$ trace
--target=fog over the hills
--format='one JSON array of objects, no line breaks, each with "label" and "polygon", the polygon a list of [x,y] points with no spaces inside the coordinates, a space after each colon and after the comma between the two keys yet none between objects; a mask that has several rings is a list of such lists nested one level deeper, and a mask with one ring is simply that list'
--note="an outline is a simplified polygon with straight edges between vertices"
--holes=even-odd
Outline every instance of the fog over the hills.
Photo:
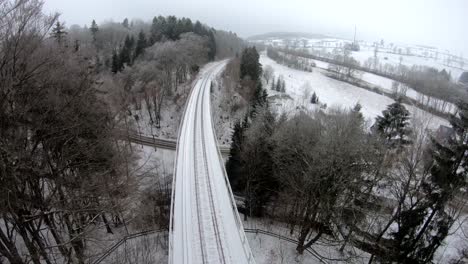
[{"label": "fog over the hills", "polygon": [[66,21],[67,25],[78,24],[82,25],[89,24],[92,19],[101,22],[110,19],[120,21],[124,18],[140,18],[148,20],[157,15],[172,15],[189,17],[195,20],[199,20],[216,28],[234,31],[243,37],[274,31],[282,31],[320,33],[350,38],[353,34],[355,24],[357,26],[359,39],[374,40],[384,39],[393,42],[432,45],[441,48],[448,49],[456,55],[463,53],[466,57],[468,50],[466,28],[468,24],[468,1],[464,0],[347,0],[290,0],[286,1],[270,0],[241,0],[235,1],[201,0],[194,1],[180,0],[163,1],[159,0],[102,0],[98,1],[88,0],[75,1],[67,0],[46,0],[45,9],[50,12],[59,11],[62,15],[62,20]]}]

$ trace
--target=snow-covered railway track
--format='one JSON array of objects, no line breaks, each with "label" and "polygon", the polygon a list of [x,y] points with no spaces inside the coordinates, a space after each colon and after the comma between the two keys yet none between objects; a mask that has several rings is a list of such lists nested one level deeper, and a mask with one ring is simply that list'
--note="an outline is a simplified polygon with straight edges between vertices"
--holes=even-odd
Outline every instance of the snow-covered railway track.
[{"label": "snow-covered railway track", "polygon": [[226,62],[217,62],[209,65],[203,69],[190,94],[183,117],[177,146],[171,210],[170,236],[169,247],[169,263],[221,263],[225,264],[236,263],[255,263],[243,230],[242,223],[236,209],[234,198],[227,179],[215,136],[211,115],[210,94],[211,83],[216,76],[225,66]]},{"label": "snow-covered railway track", "polygon": [[[225,258],[223,246],[220,236],[221,236],[219,229],[219,225],[218,218],[216,214],[216,209],[214,203],[213,188],[210,179],[205,178],[207,185],[208,193],[209,193],[208,197],[211,210],[211,215],[213,226],[215,233],[217,248],[220,258],[220,263],[226,263]],[[206,152],[205,133],[204,118],[204,114],[200,114],[201,122],[201,126],[200,133],[202,146],[201,148],[203,152],[204,160],[203,164],[207,175],[209,174],[208,169],[208,157]],[[204,108],[206,101],[204,99],[207,97],[202,95],[201,100],[201,104],[196,105],[200,108]],[[206,82],[207,84],[208,79],[206,79],[203,87],[206,87]],[[206,92],[206,88],[205,90],[199,90],[205,92]],[[208,94],[210,91],[208,89]],[[211,89],[211,83],[210,86]]]}]

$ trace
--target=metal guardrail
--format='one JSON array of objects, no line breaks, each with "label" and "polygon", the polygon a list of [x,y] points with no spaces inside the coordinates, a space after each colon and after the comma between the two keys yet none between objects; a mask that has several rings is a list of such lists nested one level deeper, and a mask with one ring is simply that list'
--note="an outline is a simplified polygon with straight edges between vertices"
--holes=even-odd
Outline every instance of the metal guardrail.
[{"label": "metal guardrail", "polygon": [[[131,239],[161,232],[166,232],[168,231],[163,229],[161,230],[151,230],[138,233],[125,236],[124,238],[115,244],[110,248],[101,256],[91,264],[99,264],[103,261],[119,247],[127,241]],[[266,235],[273,237],[298,245],[299,242],[297,240],[271,232],[259,229],[244,229],[244,233],[252,233]],[[326,263],[320,255],[311,248],[308,248],[304,250],[317,259],[322,263]]]},{"label": "metal guardrail", "polygon": [[[163,149],[172,150],[176,150],[177,142],[176,140],[158,138],[156,137],[152,137],[144,135],[140,135],[136,133],[125,134],[123,131],[121,136],[125,138],[125,139],[129,139],[131,142],[148,146],[150,146]],[[229,155],[230,153],[230,146],[224,145],[219,145],[218,147],[220,151],[223,155]]]},{"label": "metal guardrail", "polygon": [[143,236],[144,236],[161,232],[167,232],[167,230],[162,229],[160,230],[150,230],[125,236],[125,237],[115,244],[110,248],[101,256],[93,262],[91,263],[94,264],[98,264],[100,263],[116,250],[119,247],[123,244],[128,240]]}]

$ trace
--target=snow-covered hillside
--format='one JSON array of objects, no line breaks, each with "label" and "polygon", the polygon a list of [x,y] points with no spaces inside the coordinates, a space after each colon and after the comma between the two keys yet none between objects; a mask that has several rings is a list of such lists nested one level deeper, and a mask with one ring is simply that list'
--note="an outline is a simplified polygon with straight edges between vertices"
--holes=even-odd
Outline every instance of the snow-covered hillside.
[{"label": "snow-covered hillside", "polygon": [[[401,43],[381,42],[377,42],[357,41],[360,47],[360,51],[354,51],[351,56],[358,60],[362,64],[370,58],[374,58],[375,47],[377,46],[377,56],[381,65],[390,64],[394,66],[401,64],[408,66],[419,65],[433,67],[440,71],[444,69],[449,72],[456,82],[463,72],[468,70],[468,60],[456,54],[452,54],[447,50],[442,50],[435,47],[431,47],[420,45],[410,45]],[[274,38],[258,39],[252,42],[279,47],[288,47],[296,49],[306,49],[310,52],[331,52],[336,48],[341,49],[347,44],[352,44],[351,40],[327,37],[328,38],[311,38],[298,36],[293,38]]]},{"label": "snow-covered hillside", "polygon": [[[314,91],[319,98],[321,104],[327,104],[327,107],[337,107],[352,108],[357,102],[362,105],[362,111],[364,116],[372,121],[385,109],[387,105],[393,103],[392,98],[369,91],[350,84],[329,78],[323,74],[323,70],[315,68],[313,73],[292,69],[277,63],[269,58],[264,54],[262,54],[260,60],[263,67],[269,65],[273,67],[276,78],[282,74],[286,83],[286,94],[290,96],[293,100],[283,99],[275,99],[274,105],[278,110],[290,113],[296,111],[296,109],[303,107],[310,110],[314,110],[317,106],[310,103],[310,97]],[[441,125],[448,125],[447,120],[440,118],[418,108],[408,105],[406,105],[412,116],[420,119],[429,120],[429,125],[431,129],[436,129]],[[274,96],[276,92],[269,89],[269,94]],[[311,86],[308,92],[307,86]]]}]

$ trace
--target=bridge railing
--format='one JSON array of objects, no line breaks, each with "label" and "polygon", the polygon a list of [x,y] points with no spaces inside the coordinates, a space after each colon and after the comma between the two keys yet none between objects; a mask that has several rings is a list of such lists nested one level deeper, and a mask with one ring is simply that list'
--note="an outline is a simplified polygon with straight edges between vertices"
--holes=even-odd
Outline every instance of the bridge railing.
[{"label": "bridge railing", "polygon": [[[121,247],[126,244],[130,240],[131,240],[156,234],[163,234],[167,235],[167,230],[150,230],[126,236],[121,240],[115,244],[110,248],[102,255],[97,259],[92,262],[92,264],[97,264],[106,263],[105,261]],[[244,229],[245,233],[249,233],[265,235],[272,237],[298,245],[298,241],[294,239],[278,234],[271,232],[259,229],[249,229]],[[324,257],[319,255],[313,248],[308,248],[304,251],[317,259],[320,263],[327,263]],[[345,260],[333,259],[328,259],[331,261],[343,261]],[[129,261],[129,263],[136,263],[134,259],[133,261]]]}]

